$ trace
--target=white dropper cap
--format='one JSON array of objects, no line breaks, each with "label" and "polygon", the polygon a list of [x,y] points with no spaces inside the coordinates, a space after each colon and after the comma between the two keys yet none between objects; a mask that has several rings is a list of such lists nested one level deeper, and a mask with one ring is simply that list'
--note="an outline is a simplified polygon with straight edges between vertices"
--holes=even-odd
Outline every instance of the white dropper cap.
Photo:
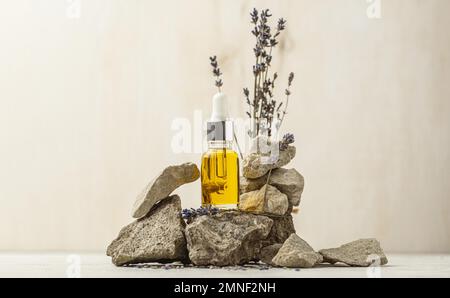
[{"label": "white dropper cap", "polygon": [[232,141],[234,136],[233,123],[229,116],[228,112],[227,99],[224,93],[220,92],[213,96],[212,103],[212,112],[211,119],[207,122],[207,126],[208,136],[207,134],[208,141]]},{"label": "white dropper cap", "polygon": [[226,96],[224,93],[218,92],[220,93],[215,94],[212,100],[213,101],[212,106],[212,112],[211,119],[210,121],[214,122],[225,121],[229,119],[228,109]]}]

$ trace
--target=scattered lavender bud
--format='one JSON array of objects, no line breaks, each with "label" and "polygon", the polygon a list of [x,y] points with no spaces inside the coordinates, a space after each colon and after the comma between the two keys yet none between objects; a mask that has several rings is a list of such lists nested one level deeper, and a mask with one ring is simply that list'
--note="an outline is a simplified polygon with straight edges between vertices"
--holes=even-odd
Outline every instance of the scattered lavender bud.
[{"label": "scattered lavender bud", "polygon": [[182,218],[188,223],[192,222],[193,219],[199,216],[207,216],[214,215],[220,212],[218,208],[210,207],[200,207],[196,209],[192,208],[188,209],[183,209],[181,213]]}]

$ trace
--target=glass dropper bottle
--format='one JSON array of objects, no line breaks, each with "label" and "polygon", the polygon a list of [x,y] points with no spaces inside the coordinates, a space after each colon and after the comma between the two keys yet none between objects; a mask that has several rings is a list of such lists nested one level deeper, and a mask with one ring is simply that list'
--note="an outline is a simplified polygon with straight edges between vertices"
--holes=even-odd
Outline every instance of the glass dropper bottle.
[{"label": "glass dropper bottle", "polygon": [[202,156],[201,171],[202,207],[213,207],[221,209],[237,209],[239,202],[239,156],[233,149],[234,130],[233,122],[228,115],[227,100],[225,94],[219,92],[213,97],[212,104],[212,114],[211,118],[207,123],[207,135],[208,149]]}]

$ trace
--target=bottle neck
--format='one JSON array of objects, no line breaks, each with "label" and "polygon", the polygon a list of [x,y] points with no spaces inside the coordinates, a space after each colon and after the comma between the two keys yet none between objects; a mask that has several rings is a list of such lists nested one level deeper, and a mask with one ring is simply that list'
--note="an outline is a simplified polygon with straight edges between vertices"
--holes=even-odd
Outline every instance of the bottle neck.
[{"label": "bottle neck", "polygon": [[216,140],[214,141],[208,141],[208,149],[232,149],[233,142],[232,141],[220,140]]}]

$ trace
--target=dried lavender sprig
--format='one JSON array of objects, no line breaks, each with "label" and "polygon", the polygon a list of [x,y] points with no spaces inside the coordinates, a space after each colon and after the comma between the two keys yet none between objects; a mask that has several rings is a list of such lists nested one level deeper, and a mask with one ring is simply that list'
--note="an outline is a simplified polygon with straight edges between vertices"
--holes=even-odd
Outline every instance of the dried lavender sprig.
[{"label": "dried lavender sprig", "polygon": [[268,62],[271,63],[267,59],[268,55],[266,49],[270,44],[269,40],[271,39],[271,28],[267,24],[269,19],[271,15],[268,9],[266,9],[261,11],[259,24],[256,29],[259,33],[257,39],[257,43],[256,48],[261,52],[259,59],[264,59],[264,61],[258,61],[254,67],[254,72],[256,81],[255,100],[258,104],[256,129],[256,135],[260,134],[261,128],[261,120],[264,116],[264,112],[267,99],[266,98],[263,85],[265,84],[268,68]]},{"label": "dried lavender sprig", "polygon": [[268,95],[272,100],[269,101],[265,100],[264,102],[266,106],[262,109],[264,110],[262,117],[266,119],[268,130],[268,136],[271,137],[273,117],[275,112],[275,108],[277,104],[275,100],[272,99],[273,95],[274,83],[277,77],[277,73],[274,73],[274,78],[272,82],[267,78],[272,59],[272,49],[279,43],[276,39],[285,28],[286,26],[286,21],[282,18],[278,20],[277,30],[273,37],[270,38],[270,49],[269,53],[266,57],[267,68],[265,72],[264,83],[266,85],[264,89],[263,87],[264,97]]},{"label": "dried lavender sprig", "polygon": [[252,23],[256,25],[258,21],[259,15],[258,10],[255,8],[253,8],[253,10],[250,14],[250,15],[252,19]]},{"label": "dried lavender sprig", "polygon": [[243,91],[245,98],[246,104],[248,105],[249,109],[249,111],[246,111],[247,116],[250,118],[251,118],[251,112],[253,104],[250,101],[250,97],[249,99],[250,93],[250,92],[248,88],[244,88]]},{"label": "dried lavender sprig", "polygon": [[[253,102],[250,106],[252,113],[247,113],[255,122],[255,127],[253,127],[249,134],[253,137],[257,135],[262,131],[261,122],[264,119],[267,125],[268,134],[271,135],[273,116],[274,116],[277,104],[273,97],[274,80],[267,79],[272,60],[272,50],[278,43],[277,38],[286,27],[286,21],[282,18],[278,20],[275,33],[272,37],[271,28],[267,24],[269,19],[272,15],[268,9],[262,10],[258,16],[258,10],[254,9],[250,14],[251,18],[251,23],[255,25],[252,33],[256,39],[256,45],[254,48],[254,53],[257,61],[253,67],[254,79]],[[247,100],[248,95],[244,92]]]},{"label": "dried lavender sprig", "polygon": [[215,85],[218,89],[220,93],[221,91],[221,87],[223,86],[223,82],[221,77],[222,75],[222,73],[219,67],[217,60],[217,56],[213,56],[209,58],[210,60],[210,64],[213,68],[213,74],[215,77]]},{"label": "dried lavender sprig", "polygon": [[287,149],[289,145],[295,142],[295,138],[293,134],[292,133],[289,133],[285,134],[280,142],[279,147],[279,149],[283,151]]},{"label": "dried lavender sprig", "polygon": [[287,113],[287,109],[289,104],[289,98],[291,94],[290,88],[294,79],[294,74],[295,73],[291,72],[288,78],[288,86],[286,90],[285,91],[286,98],[284,106],[284,109],[282,113],[277,113],[279,114],[277,116],[279,121],[277,127],[279,130],[281,126]]},{"label": "dried lavender sprig", "polygon": [[[261,17],[258,16],[258,11],[254,8],[251,14],[252,22],[255,26],[252,32],[256,39],[256,43],[254,51],[256,58],[256,62],[253,67],[254,79],[253,98],[252,113],[252,118],[256,125],[260,120],[256,118],[260,109],[259,101],[260,95],[259,89],[261,80],[260,77],[264,65],[260,63],[264,55],[263,38],[266,36],[265,31],[267,31],[265,23],[267,22],[267,17],[264,9],[261,13]],[[253,132],[254,127],[249,131],[252,137],[256,136],[254,130]]]},{"label": "dried lavender sprig", "polygon": [[[278,21],[277,28],[278,32],[279,32],[283,31],[286,27],[286,25],[287,21],[285,20],[283,19],[285,18],[280,18]],[[280,34],[278,33],[276,34],[274,35],[278,36],[277,34]]]}]

